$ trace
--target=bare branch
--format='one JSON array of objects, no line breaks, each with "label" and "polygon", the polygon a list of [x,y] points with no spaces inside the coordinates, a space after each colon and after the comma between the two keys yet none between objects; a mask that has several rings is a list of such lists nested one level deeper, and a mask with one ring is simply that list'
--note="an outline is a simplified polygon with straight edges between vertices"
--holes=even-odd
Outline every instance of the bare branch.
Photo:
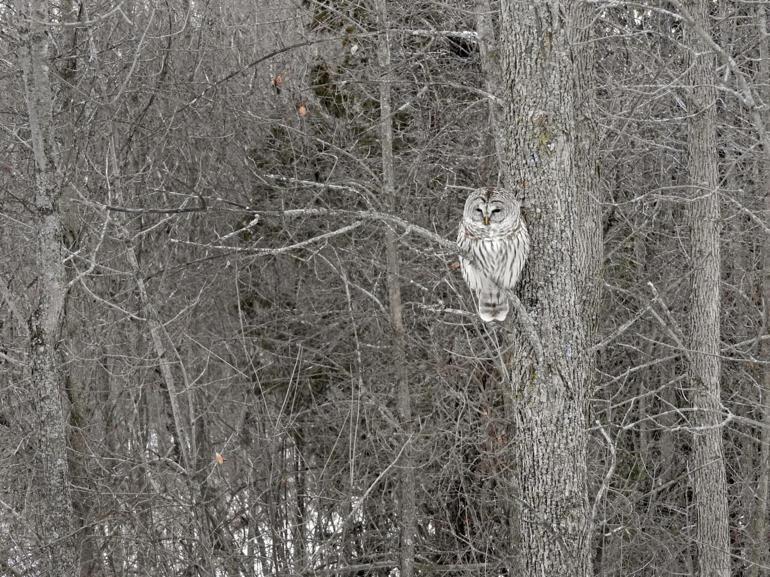
[{"label": "bare branch", "polygon": [[5,278],[0,277],[0,302],[4,301],[7,305],[12,315],[16,320],[20,330],[25,339],[29,339],[29,328],[27,324],[27,319],[23,316],[19,304],[10,292],[8,288],[8,283]]},{"label": "bare branch", "polygon": [[[290,245],[273,249],[269,248],[251,247],[238,247],[223,245],[216,245],[204,243],[198,243],[176,239],[170,239],[170,242],[203,247],[210,249],[217,249],[235,252],[252,253],[270,255],[280,254],[303,248],[312,244],[350,232],[360,227],[363,223],[359,221],[331,232],[327,233]],[[240,231],[235,231],[235,233],[231,233],[222,239],[227,238]]]},{"label": "bare branch", "polygon": [[595,423],[602,435],[606,441],[610,454],[610,464],[606,472],[601,486],[598,491],[593,503],[591,512],[590,521],[587,525],[588,530],[592,532],[597,515],[599,505],[607,493],[613,475],[616,467],[616,451],[615,444],[599,421],[597,419]]}]

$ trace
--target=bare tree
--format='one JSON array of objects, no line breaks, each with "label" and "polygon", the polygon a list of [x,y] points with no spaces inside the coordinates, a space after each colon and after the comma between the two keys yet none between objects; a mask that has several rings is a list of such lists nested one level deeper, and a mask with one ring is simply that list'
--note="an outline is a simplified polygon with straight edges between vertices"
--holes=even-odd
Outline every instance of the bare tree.
[{"label": "bare tree", "polygon": [[[733,575],[761,574],[767,565],[768,408],[767,165],[767,13],[763,2],[476,0],[440,4],[408,0],[241,0],[171,3],[64,0],[48,4],[18,0],[0,14],[0,327],[0,573],[49,573],[51,565],[79,567],[81,577],[130,575],[351,576],[498,574],[638,575],[693,574],[706,565],[723,569],[728,546]],[[454,239],[467,189],[496,184],[519,190],[532,238],[532,253],[518,294],[526,314],[512,316],[512,329],[482,324],[457,270]],[[708,454],[721,435],[725,486]],[[32,327],[45,329],[47,352],[31,348]],[[702,508],[727,503],[728,544],[724,544],[724,516]]]},{"label": "bare tree", "polygon": [[[763,363],[761,371],[760,401],[762,426],[760,436],[757,483],[756,507],[752,516],[752,528],[751,567],[749,573],[752,577],[767,575],[770,553],[767,540],[768,514],[768,500],[770,496],[770,365]],[[758,91],[761,99],[766,103],[770,94],[770,46],[768,37],[767,16],[766,7],[760,4],[755,7],[756,22],[759,38],[759,56],[757,84],[765,88]],[[761,288],[764,305],[763,310],[763,325],[766,331],[770,324],[770,246],[770,235],[765,233],[762,249]],[[757,166],[759,187],[765,187],[764,204],[765,214],[770,216],[770,156],[770,149],[766,148],[767,140],[765,137],[762,141],[763,154]],[[770,359],[770,338],[762,342],[761,353],[764,360]],[[761,120],[767,127],[767,111]]]},{"label": "bare tree", "polygon": [[590,549],[592,525],[588,495],[586,461],[586,401],[590,392],[590,328],[595,300],[582,298],[595,292],[598,279],[589,272],[596,269],[592,235],[596,236],[596,211],[585,208],[596,202],[595,162],[591,155],[591,125],[582,122],[588,107],[587,81],[591,73],[590,49],[586,41],[590,11],[582,2],[502,2],[499,46],[505,101],[506,155],[501,164],[513,172],[509,180],[521,189],[525,202],[532,247],[522,287],[522,301],[534,321],[544,355],[540,361],[522,332],[516,336],[510,367],[516,401],[515,410],[516,475],[521,495],[520,525],[521,529],[520,565],[527,575],[592,575]]},{"label": "bare tree", "polygon": [[34,488],[35,496],[30,503],[34,529],[39,540],[34,544],[43,550],[41,573],[45,575],[76,576],[79,571],[78,550],[75,540],[67,451],[66,419],[62,403],[61,367],[59,361],[59,339],[61,335],[66,291],[63,256],[60,203],[61,187],[55,126],[53,119],[53,95],[49,74],[49,4],[43,0],[17,1],[17,30],[20,42],[19,52],[20,66],[23,71],[31,145],[34,156],[34,225],[36,286],[32,313],[28,321],[28,358],[29,376],[35,410],[34,452],[35,472]]},{"label": "bare tree", "polygon": [[694,0],[690,5],[693,21],[687,37],[692,56],[688,72],[689,88],[688,108],[689,114],[687,145],[688,153],[688,180],[693,192],[693,200],[690,206],[690,240],[692,279],[689,319],[689,359],[690,394],[694,412],[693,424],[694,448],[691,472],[697,515],[698,565],[701,576],[726,577],[730,575],[730,555],[728,529],[727,490],[722,442],[722,408],[720,390],[720,239],[719,206],[716,134],[716,94],[714,89],[715,57],[699,33],[691,28],[697,26],[708,29],[711,2]]},{"label": "bare tree", "polygon": [[[402,435],[403,450],[398,462],[401,469],[399,494],[400,530],[400,576],[412,577],[414,573],[416,526],[415,483],[412,411],[412,406],[406,354],[406,339],[400,283],[400,261],[398,251],[396,232],[392,227],[387,227],[385,234],[388,302],[391,326],[393,331],[393,360],[396,371],[396,383],[395,392]],[[391,100],[392,69],[389,28],[390,24],[386,0],[376,0],[376,9],[380,36],[378,44],[378,59],[380,78],[380,138],[382,150],[382,191],[390,211],[395,212],[399,205],[399,196],[396,188],[393,152],[392,109]]]}]

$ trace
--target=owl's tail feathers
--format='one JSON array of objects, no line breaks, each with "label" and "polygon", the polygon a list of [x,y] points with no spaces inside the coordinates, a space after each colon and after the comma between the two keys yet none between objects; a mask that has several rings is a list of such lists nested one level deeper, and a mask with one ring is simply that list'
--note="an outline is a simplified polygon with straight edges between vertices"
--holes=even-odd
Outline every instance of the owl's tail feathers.
[{"label": "owl's tail feathers", "polygon": [[509,310],[509,305],[507,297],[504,292],[496,290],[487,291],[483,290],[478,293],[478,309],[480,318],[487,323],[495,320],[500,321],[505,320]]}]

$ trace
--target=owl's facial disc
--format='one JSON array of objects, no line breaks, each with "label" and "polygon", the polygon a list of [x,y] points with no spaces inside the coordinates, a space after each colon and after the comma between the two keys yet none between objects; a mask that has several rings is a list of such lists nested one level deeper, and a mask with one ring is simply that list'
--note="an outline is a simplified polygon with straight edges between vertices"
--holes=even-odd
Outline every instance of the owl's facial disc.
[{"label": "owl's facial disc", "polygon": [[482,196],[473,199],[471,206],[473,207],[470,216],[471,220],[484,226],[488,226],[497,224],[503,221],[506,215],[506,208],[503,203],[496,199],[490,200]]},{"label": "owl's facial disc", "polygon": [[488,226],[491,224],[499,222],[502,218],[503,209],[500,203],[496,202],[489,203],[483,201],[475,208],[475,219],[481,221],[483,225]]},{"label": "owl's facial disc", "polygon": [[472,212],[472,218],[474,221],[481,222],[487,224],[485,221],[485,205],[483,199],[479,199],[474,208]]},{"label": "owl's facial disc", "polygon": [[498,222],[502,220],[504,211],[502,206],[499,202],[490,203],[488,208],[489,212],[489,220],[494,222]]}]

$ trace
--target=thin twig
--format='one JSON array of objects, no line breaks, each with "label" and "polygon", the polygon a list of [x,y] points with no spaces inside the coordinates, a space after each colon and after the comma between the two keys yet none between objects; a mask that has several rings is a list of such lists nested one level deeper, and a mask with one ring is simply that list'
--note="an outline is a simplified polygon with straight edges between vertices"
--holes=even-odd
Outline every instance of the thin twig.
[{"label": "thin twig", "polygon": [[223,245],[216,245],[186,241],[178,239],[168,239],[173,243],[190,245],[203,247],[209,249],[214,249],[227,250],[233,252],[243,252],[270,255],[276,255],[303,248],[311,244],[318,242],[347,233],[361,226],[363,223],[359,221],[336,230],[287,246],[276,248],[242,247]]},{"label": "thin twig", "polygon": [[29,338],[29,327],[27,323],[27,319],[23,316],[19,304],[10,292],[8,288],[8,283],[5,278],[0,277],[0,305],[4,300],[12,315],[15,319],[23,337],[28,340]]},{"label": "thin twig", "polygon": [[628,320],[612,332],[600,342],[596,344],[591,348],[591,352],[596,352],[602,349],[625,332],[651,309],[657,300],[656,296],[646,307],[637,312],[638,313]]},{"label": "thin twig", "polygon": [[609,435],[597,419],[595,423],[607,443],[610,453],[610,465],[606,472],[601,486],[598,491],[593,503],[591,512],[590,521],[587,527],[588,531],[592,533],[598,510],[598,508],[609,488],[610,481],[614,473],[616,466],[616,452],[615,445]]},{"label": "thin twig", "polygon": [[685,345],[686,340],[682,332],[672,314],[660,296],[656,288],[651,281],[646,284],[651,288],[654,297],[653,302],[657,302],[662,309],[666,317],[666,322],[659,316],[653,308],[650,309],[656,319],[663,327],[688,360],[691,360],[690,351]]}]

